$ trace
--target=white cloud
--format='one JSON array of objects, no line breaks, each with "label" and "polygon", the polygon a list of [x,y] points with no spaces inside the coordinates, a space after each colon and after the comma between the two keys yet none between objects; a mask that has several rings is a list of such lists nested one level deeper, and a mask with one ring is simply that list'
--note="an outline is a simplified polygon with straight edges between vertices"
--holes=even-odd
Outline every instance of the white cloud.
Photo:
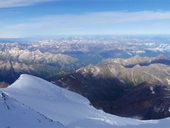
[{"label": "white cloud", "polygon": [[0,0],[0,8],[16,7],[25,6],[34,4],[44,2],[54,1],[52,0]]},{"label": "white cloud", "polygon": [[[3,29],[5,32],[8,31],[15,33],[25,34],[29,35],[34,34],[42,34],[46,35],[53,34],[60,34],[81,33],[88,33],[92,32],[93,33],[98,32],[98,30],[100,30],[104,32],[108,31],[110,33],[116,33],[119,28],[117,27],[120,27],[120,34],[123,30],[123,24],[127,29],[129,24],[133,23],[137,26],[134,29],[134,31],[130,30],[125,30],[126,32],[130,31],[134,32],[136,28],[136,32],[137,31],[139,30],[143,31],[145,30],[149,31],[148,25],[149,26],[151,30],[157,32],[161,32],[168,29],[169,25],[166,27],[167,24],[163,24],[164,21],[170,21],[170,13],[169,11],[165,12],[143,11],[139,12],[104,12],[90,13],[78,15],[59,15],[55,16],[37,17],[33,19],[29,19],[27,22],[21,23],[23,22],[19,22],[16,24],[12,24],[4,27]],[[158,24],[158,28],[161,28],[161,31],[158,30],[160,29],[156,29],[156,28]],[[147,24],[143,25],[143,21]],[[142,24],[144,27],[145,28],[142,28]]]},{"label": "white cloud", "polygon": [[47,26],[47,27],[52,25],[64,26],[78,25],[82,26],[87,25],[107,24],[125,23],[129,22],[148,21],[169,20],[170,20],[170,12],[160,12],[146,11],[142,11],[140,12],[106,12],[90,13],[78,15],[62,15],[41,17],[30,19],[29,20],[27,23],[22,23],[17,25],[17,26],[24,27],[28,26],[29,27],[33,25],[34,27],[37,26],[37,27],[42,25],[43,26]]}]

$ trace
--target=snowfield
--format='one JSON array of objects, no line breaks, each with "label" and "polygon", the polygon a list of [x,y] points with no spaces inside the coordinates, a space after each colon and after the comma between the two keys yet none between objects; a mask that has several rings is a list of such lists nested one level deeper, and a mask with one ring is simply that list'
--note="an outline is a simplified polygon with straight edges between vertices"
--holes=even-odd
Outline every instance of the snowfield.
[{"label": "snowfield", "polygon": [[4,93],[0,91],[0,124],[0,128],[64,128],[64,126],[57,122],[52,121],[54,120],[49,119],[43,115],[37,112],[36,112],[30,108],[18,102],[14,99],[8,96]]},{"label": "snowfield", "polygon": [[[24,104],[29,107],[35,111],[36,111],[57,122],[63,123],[65,127],[70,128],[169,128],[170,124],[170,122],[169,118],[161,120],[157,120],[143,121],[135,119],[125,118],[120,117],[112,115],[106,113],[101,110],[98,110],[91,106],[88,100],[82,96],[73,92],[67,90],[57,86],[40,78],[28,75],[21,75],[19,79],[6,89],[0,89],[4,92],[9,96]],[[5,111],[0,111],[1,116],[2,114],[7,115],[9,114]],[[53,127],[45,124],[42,128],[46,127],[47,128],[53,128]],[[17,117],[19,112],[22,116],[20,109],[19,109],[17,113],[13,113],[16,114],[16,119]],[[8,119],[5,120],[10,122]],[[3,106],[1,105],[0,105],[1,108]],[[17,108],[19,107],[14,107]],[[16,127],[19,128],[21,127]]]}]

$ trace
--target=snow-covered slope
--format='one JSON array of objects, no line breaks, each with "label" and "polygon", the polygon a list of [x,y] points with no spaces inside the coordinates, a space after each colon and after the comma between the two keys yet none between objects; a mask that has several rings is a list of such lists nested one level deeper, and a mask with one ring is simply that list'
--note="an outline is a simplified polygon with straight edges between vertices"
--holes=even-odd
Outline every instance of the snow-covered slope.
[{"label": "snow-covered slope", "polygon": [[115,128],[119,127],[126,128],[139,127],[144,128],[148,127],[149,128],[153,127],[156,128],[160,128],[160,126],[158,125],[165,124],[163,128],[169,128],[170,123],[169,119],[167,119],[159,121],[142,121],[133,119],[118,117],[113,115],[107,114],[101,110],[97,110],[90,105],[89,106],[89,101],[85,98],[75,93],[59,87],[44,80],[33,76],[27,75],[21,75],[19,79],[13,84],[9,87],[3,90],[10,96],[13,97],[19,101],[34,109],[36,111],[43,114],[49,118],[62,123],[69,128]]},{"label": "snow-covered slope", "polygon": [[0,128],[63,128],[63,126],[57,122],[55,122],[49,119],[48,118],[41,114],[36,112],[30,108],[18,102],[14,99],[8,96],[4,93],[0,91]]}]

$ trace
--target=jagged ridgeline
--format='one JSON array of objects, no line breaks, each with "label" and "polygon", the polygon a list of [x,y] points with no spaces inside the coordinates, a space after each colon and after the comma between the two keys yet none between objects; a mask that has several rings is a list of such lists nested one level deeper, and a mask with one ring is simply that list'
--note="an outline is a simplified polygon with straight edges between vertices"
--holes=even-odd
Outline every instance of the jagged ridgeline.
[{"label": "jagged ridgeline", "polygon": [[[73,72],[83,66],[100,63],[103,59],[114,58],[129,58],[137,55],[144,56],[156,56],[161,54],[167,56],[165,57],[170,57],[170,51],[169,53],[170,46],[166,42],[163,44],[158,41],[153,40],[149,40],[149,44],[147,39],[143,40],[140,39],[136,40],[124,38],[98,37],[89,38],[87,37],[81,37],[77,38],[68,38],[52,40],[26,41],[19,40],[21,41],[13,40],[7,41],[0,40],[0,82],[0,87],[5,87],[9,84],[13,83],[19,76],[21,74],[25,73],[41,77],[49,81],[53,81],[64,76]],[[144,63],[141,63],[141,66],[147,65],[148,61]],[[133,65],[126,64],[125,67],[133,67]],[[158,61],[153,61],[154,64]]]},{"label": "jagged ridgeline", "polygon": [[66,77],[62,78],[59,82],[62,86],[79,93],[88,98],[95,107],[100,108],[107,112],[121,116],[137,117],[141,119],[149,119],[162,118],[170,116],[169,108],[170,104],[170,96],[169,98],[170,90],[170,60],[160,56],[152,58],[136,56],[128,59],[105,59],[102,63],[95,65],[91,65],[81,68],[74,73]]},{"label": "jagged ridgeline", "polygon": [[160,120],[150,121],[142,121],[137,119],[133,119],[120,117],[106,113],[101,110],[98,110],[91,106],[88,100],[84,97],[80,95],[63,88],[57,86],[40,78],[33,76],[24,74],[20,76],[18,80],[16,81],[10,86],[4,89],[2,93],[0,91],[0,114],[2,118],[0,118],[0,128],[8,128],[6,127],[14,128],[18,128],[22,127],[27,128],[64,128],[123,128],[137,128],[135,127],[144,128],[169,128],[169,118],[164,119]]},{"label": "jagged ridgeline", "polygon": [[[25,73],[34,75],[45,79],[50,80],[53,78],[61,77],[62,75],[68,73],[66,72],[71,72],[75,70],[76,67],[75,64],[77,61],[77,59],[70,56],[58,53],[59,54],[55,54],[48,52],[42,52],[38,50],[28,50],[24,48],[17,48],[18,46],[18,44],[9,44],[9,48],[8,46],[4,46],[4,49],[0,51],[0,75],[1,87],[3,87],[7,85],[8,84],[10,84],[16,80],[21,74]],[[11,45],[14,45],[13,48]]]}]

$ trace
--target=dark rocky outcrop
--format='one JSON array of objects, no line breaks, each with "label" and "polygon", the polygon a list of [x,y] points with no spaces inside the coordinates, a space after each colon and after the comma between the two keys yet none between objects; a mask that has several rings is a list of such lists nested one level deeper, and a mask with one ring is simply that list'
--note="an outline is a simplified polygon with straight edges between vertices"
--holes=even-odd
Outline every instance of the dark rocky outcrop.
[{"label": "dark rocky outcrop", "polygon": [[[170,116],[169,108],[170,104],[170,97],[169,99],[170,92],[169,87],[170,89],[170,71],[169,60],[165,61],[165,59],[161,57],[153,58],[145,58],[139,57],[135,57],[126,60],[108,59],[97,65],[90,65],[82,68],[76,71],[76,72],[65,77],[55,82],[63,87],[67,88],[80,94],[88,98],[95,107],[103,110],[109,113],[115,114],[121,116],[134,117],[142,119],[153,119],[162,118]],[[134,66],[127,67],[129,64]],[[143,65],[143,62],[148,63]],[[128,61],[132,59],[134,61]]]}]

